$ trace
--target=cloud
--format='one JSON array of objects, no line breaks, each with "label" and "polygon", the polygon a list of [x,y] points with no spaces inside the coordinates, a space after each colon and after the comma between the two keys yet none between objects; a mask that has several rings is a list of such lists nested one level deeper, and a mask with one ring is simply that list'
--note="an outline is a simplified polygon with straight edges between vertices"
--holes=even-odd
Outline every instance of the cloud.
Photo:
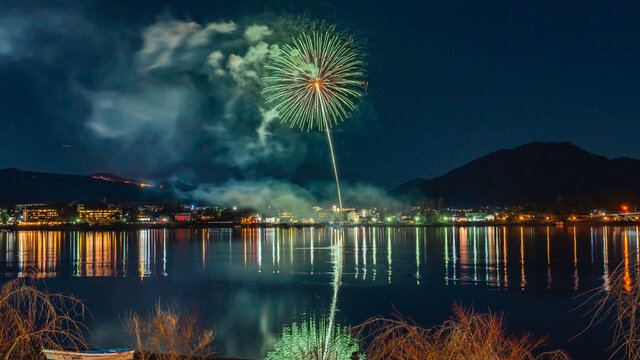
[{"label": "cloud", "polygon": [[14,41],[11,34],[4,28],[0,27],[0,56],[11,56],[15,51]]},{"label": "cloud", "polygon": [[226,75],[226,71],[222,67],[222,61],[224,58],[224,54],[219,50],[213,50],[207,57],[206,66],[210,67],[212,71],[211,75],[223,76]]},{"label": "cloud", "polygon": [[272,35],[273,32],[267,26],[263,25],[259,25],[255,24],[250,26],[245,30],[244,37],[250,42],[254,43],[262,39],[267,36]]},{"label": "cloud", "polygon": [[52,15],[44,19],[37,15],[27,16],[22,16],[15,14],[7,14],[0,18],[0,56],[15,58],[28,57],[34,55],[36,51],[31,51],[27,43],[29,34],[36,31],[38,26],[36,20],[38,18],[43,21],[41,26],[48,27],[52,30],[55,30],[53,18]]},{"label": "cloud", "polygon": [[169,18],[163,18],[142,31],[143,44],[142,48],[136,55],[136,59],[142,69],[148,71],[156,69],[163,69],[188,71],[199,65],[198,63],[211,45],[216,34],[232,34],[238,26],[233,22],[210,23],[204,26],[192,21],[188,22]]},{"label": "cloud", "polygon": [[179,161],[183,159],[181,152],[190,149],[186,145],[190,139],[189,127],[184,125],[197,115],[197,111],[201,101],[201,97],[197,89],[189,81],[183,81],[171,83],[158,83],[150,81],[141,83],[137,89],[129,89],[125,92],[121,91],[100,91],[92,94],[93,113],[87,124],[88,128],[97,137],[104,140],[116,141],[122,146],[130,148],[137,143],[150,145],[148,150],[142,151],[135,155],[143,155],[153,163],[157,161]]},{"label": "cloud", "polygon": [[[10,58],[14,60],[29,58],[34,58],[48,64],[54,63],[64,56],[67,49],[84,46],[88,44],[88,39],[97,32],[97,27],[73,11],[64,12],[40,9],[26,13],[16,9],[11,9],[0,15],[0,57]],[[106,39],[110,34],[103,34]]]}]

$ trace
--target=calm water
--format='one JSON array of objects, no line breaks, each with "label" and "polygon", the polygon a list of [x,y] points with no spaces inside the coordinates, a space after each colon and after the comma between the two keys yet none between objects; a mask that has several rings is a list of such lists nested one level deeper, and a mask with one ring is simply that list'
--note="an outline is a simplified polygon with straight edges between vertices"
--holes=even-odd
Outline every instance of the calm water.
[{"label": "calm water", "polygon": [[506,312],[510,328],[548,336],[552,345],[566,348],[575,359],[607,359],[611,332],[607,325],[597,326],[574,340],[569,340],[587,325],[583,310],[572,310],[584,300],[575,296],[607,283],[609,274],[618,265],[640,262],[638,227],[492,227],[444,228],[257,229],[143,230],[135,232],[78,232],[38,231],[0,232],[0,282],[16,276],[29,267],[35,266],[51,291],[73,294],[85,300],[94,315],[89,322],[93,343],[99,346],[129,346],[131,340],[123,333],[120,318],[132,309],[144,313],[159,297],[163,302],[198,309],[204,322],[216,328],[216,346],[220,355],[259,359],[265,355],[284,326],[312,314],[327,314],[337,284],[334,278],[342,271],[337,300],[337,322],[354,325],[373,315],[388,315],[395,308],[426,326],[447,320],[452,303],[457,302],[484,310],[489,308]]}]

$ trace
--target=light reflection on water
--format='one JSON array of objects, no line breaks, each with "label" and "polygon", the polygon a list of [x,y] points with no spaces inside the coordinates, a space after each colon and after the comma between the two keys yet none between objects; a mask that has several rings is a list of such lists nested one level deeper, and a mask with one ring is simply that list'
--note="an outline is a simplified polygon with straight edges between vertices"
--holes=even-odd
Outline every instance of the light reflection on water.
[{"label": "light reflection on water", "polygon": [[[355,227],[344,230],[345,251],[344,266],[348,281],[372,283],[406,281],[408,268],[413,267],[411,274],[417,287],[425,282],[442,280],[446,285],[481,284],[503,289],[517,287],[523,290],[528,287],[530,272],[538,272],[540,260],[544,261],[545,288],[551,289],[554,284],[554,271],[565,272],[567,265],[572,267],[570,290],[580,291],[581,271],[587,267],[590,277],[599,263],[601,283],[607,286],[611,267],[623,261],[629,284],[632,280],[628,270],[632,262],[638,262],[640,241],[637,227],[539,227],[476,227],[398,228]],[[6,278],[19,275],[29,268],[35,268],[39,277],[166,277],[183,263],[188,267],[197,262],[201,272],[223,268],[228,272],[256,273],[295,275],[321,275],[330,273],[331,258],[328,252],[338,236],[335,229],[315,228],[246,228],[189,230],[146,229],[135,232],[25,231],[0,233],[0,267]]]},{"label": "light reflection on water", "polygon": [[497,309],[510,311],[526,329],[538,326],[543,332],[552,331],[567,335],[557,345],[587,354],[594,348],[605,348],[608,340],[602,337],[574,342],[567,342],[580,328],[581,314],[568,313],[575,305],[574,296],[597,286],[608,286],[610,273],[619,265],[623,267],[626,284],[630,287],[638,275],[629,270],[640,261],[640,235],[637,226],[627,227],[501,227],[480,227],[398,228],[388,227],[323,228],[149,229],[125,232],[40,231],[0,232],[0,272],[7,280],[35,267],[37,276],[51,279],[55,287],[92,301],[89,305],[97,319],[92,327],[96,343],[112,346],[125,346],[118,317],[134,308],[141,312],[161,296],[183,304],[199,306],[216,327],[221,355],[257,358],[263,357],[284,326],[307,314],[337,310],[336,321],[358,322],[375,315],[388,314],[394,305],[402,305],[409,315],[423,322],[440,321],[452,301],[487,302]]}]

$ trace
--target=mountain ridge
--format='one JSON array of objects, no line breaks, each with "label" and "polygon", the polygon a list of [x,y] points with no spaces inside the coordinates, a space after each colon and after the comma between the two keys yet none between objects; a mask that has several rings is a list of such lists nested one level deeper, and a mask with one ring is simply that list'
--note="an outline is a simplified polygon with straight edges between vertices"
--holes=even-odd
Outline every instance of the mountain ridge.
[{"label": "mountain ridge", "polygon": [[536,141],[510,149],[501,149],[471,161],[440,176],[420,182],[415,179],[396,187],[391,193],[409,198],[443,198],[447,204],[464,205],[514,205],[518,204],[552,202],[559,198],[576,197],[599,198],[611,193],[619,193],[640,194],[640,160],[627,157],[608,158],[604,156],[590,153],[569,142],[544,142]]},{"label": "mountain ridge", "polygon": [[128,183],[97,178],[91,175],[80,175],[29,171],[25,171],[14,168],[0,169],[0,206],[8,206],[26,203],[43,203],[85,201],[91,200],[96,201],[106,200],[110,202],[124,203],[149,200],[150,201],[163,197],[160,191],[139,185],[135,183]]}]

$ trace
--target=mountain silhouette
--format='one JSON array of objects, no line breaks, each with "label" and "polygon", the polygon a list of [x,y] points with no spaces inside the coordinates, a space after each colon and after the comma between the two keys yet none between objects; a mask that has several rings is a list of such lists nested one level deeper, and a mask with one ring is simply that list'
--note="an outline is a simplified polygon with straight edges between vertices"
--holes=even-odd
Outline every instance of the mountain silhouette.
[{"label": "mountain silhouette", "polygon": [[427,180],[415,179],[399,186],[391,193],[413,199],[420,198],[438,199],[443,198],[446,204],[459,205],[484,205],[503,206],[520,204],[553,202],[560,198],[586,198],[599,202],[608,196],[637,198],[640,193],[640,160],[622,157],[610,159],[603,156],[590,153],[568,142],[533,142],[512,149],[496,151],[453,170],[442,176]]},{"label": "mountain silhouette", "polygon": [[144,188],[134,183],[128,183],[112,180],[105,180],[89,176],[24,171],[10,168],[11,169],[0,169],[0,206],[9,206],[17,204],[61,202],[86,201],[90,200],[97,201],[105,200],[114,203],[122,203],[142,201],[150,201],[162,198],[165,194],[158,189]]}]

